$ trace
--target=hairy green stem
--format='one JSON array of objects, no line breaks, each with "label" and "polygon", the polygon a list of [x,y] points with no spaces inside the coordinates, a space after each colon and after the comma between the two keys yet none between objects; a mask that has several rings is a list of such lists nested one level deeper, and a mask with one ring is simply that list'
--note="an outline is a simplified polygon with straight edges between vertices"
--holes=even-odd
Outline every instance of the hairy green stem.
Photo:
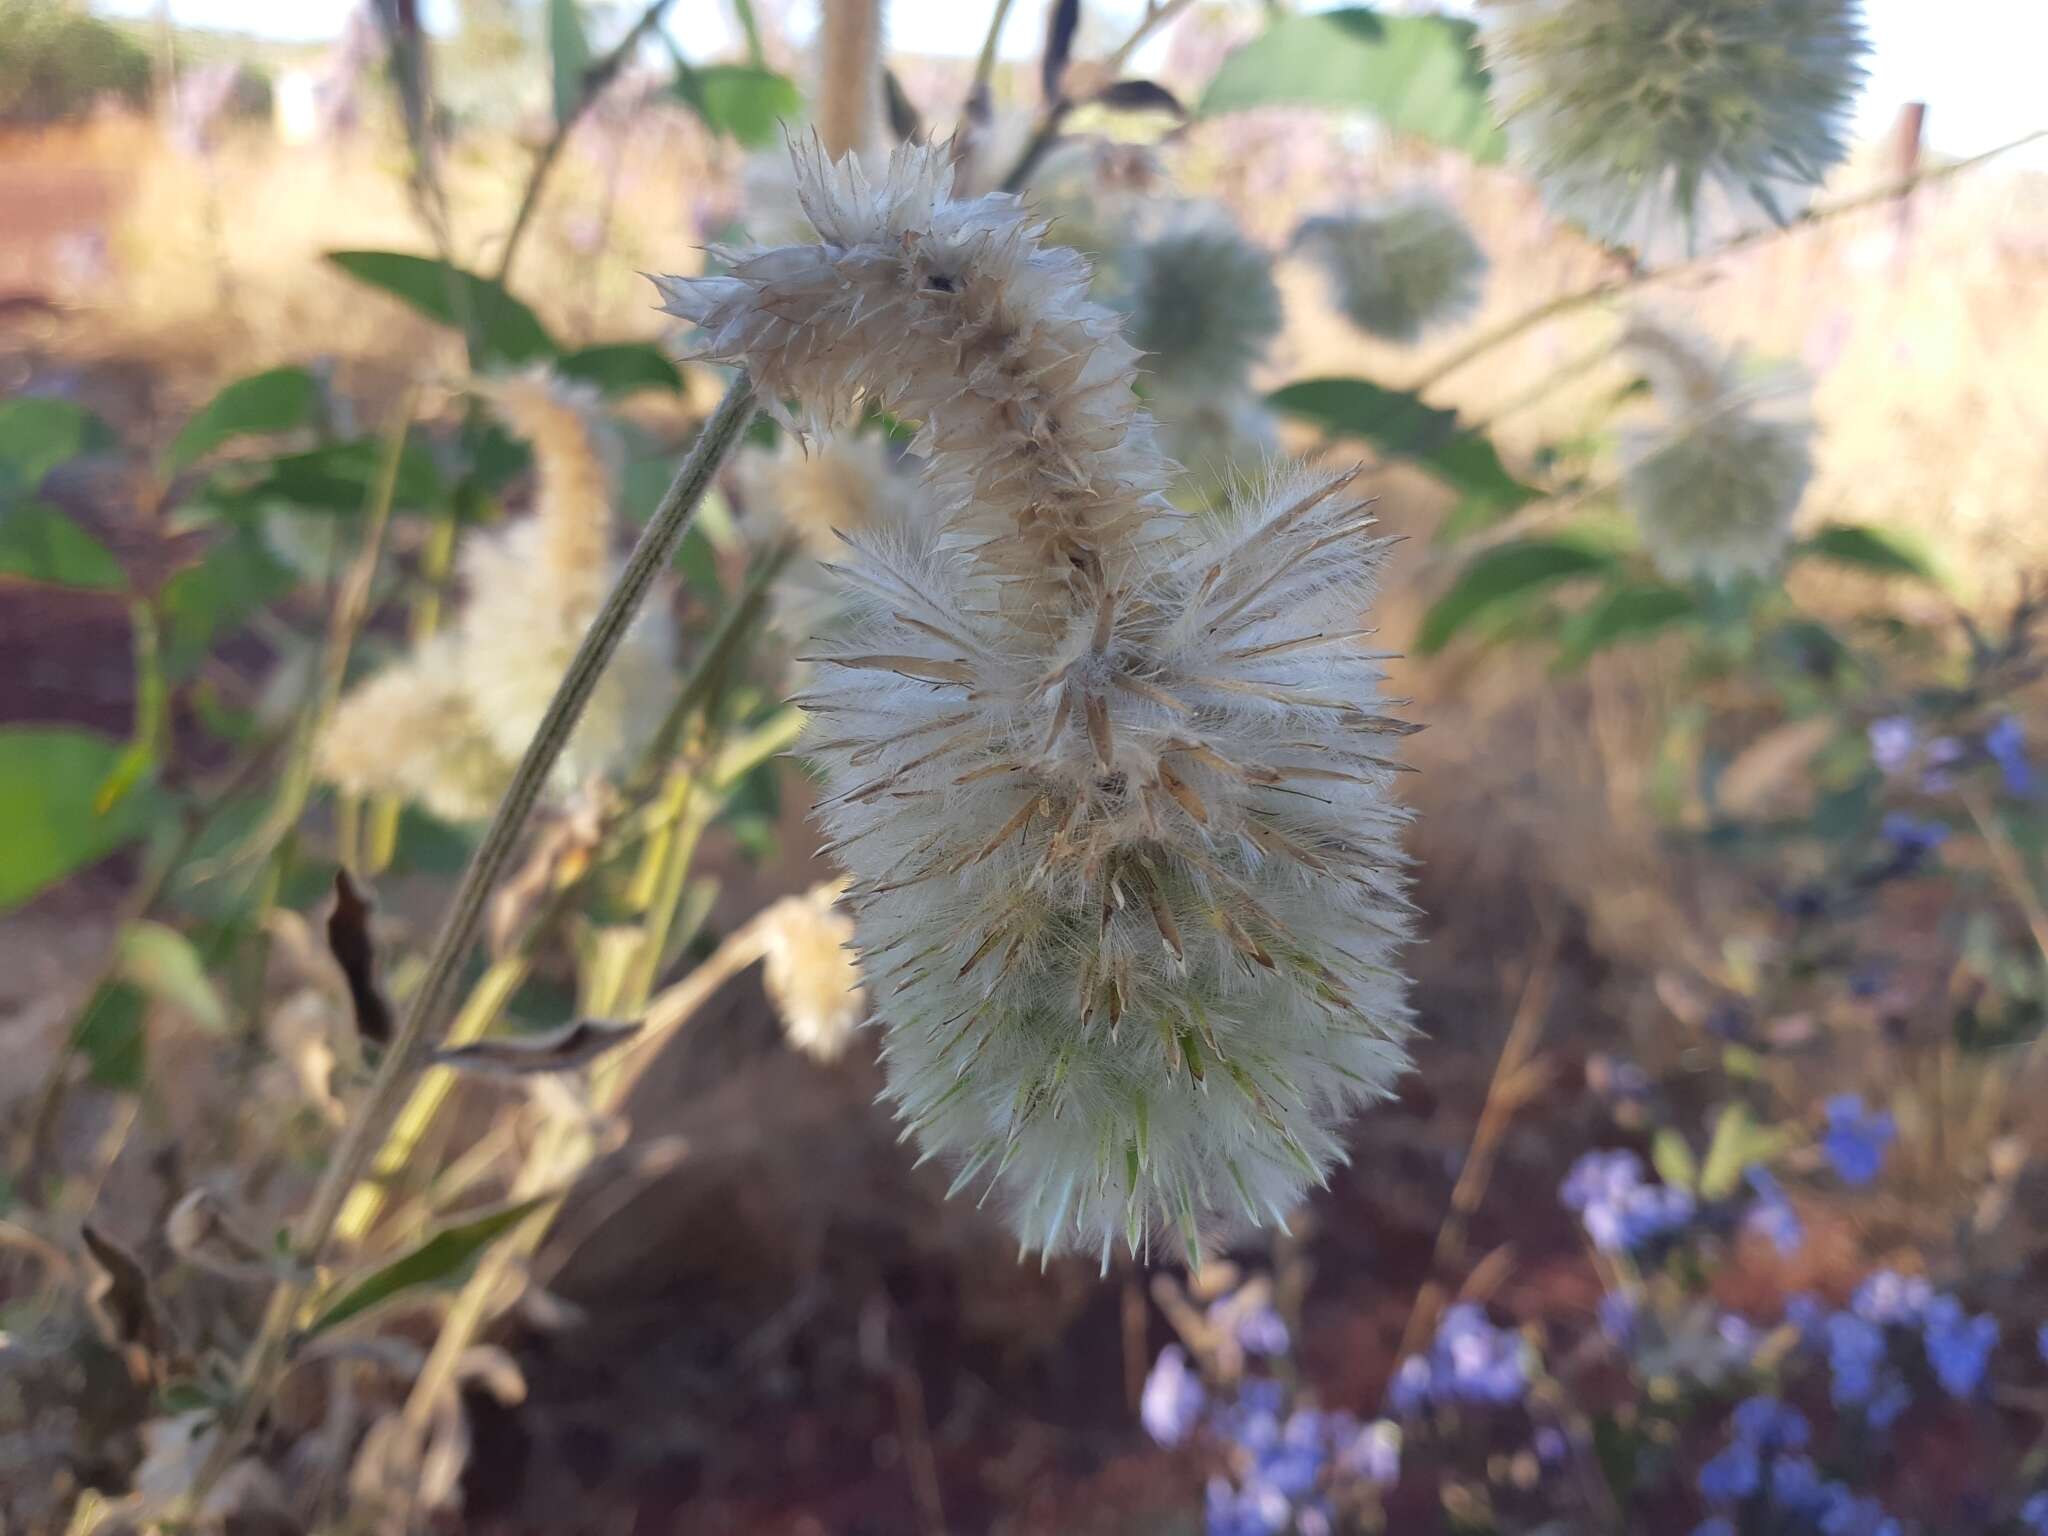
[{"label": "hairy green stem", "polygon": [[288,1360],[296,1320],[307,1289],[350,1193],[369,1166],[418,1073],[437,1043],[491,895],[520,841],[524,825],[590,697],[657,578],[666,569],[708,486],[755,412],[755,393],[749,377],[740,373],[706,423],[575,654],[471,861],[443,922],[424,975],[361,1107],[348,1126],[294,1232],[294,1252],[302,1261],[273,1291],[260,1332],[244,1359],[237,1398],[185,1503],[188,1509],[202,1508],[205,1496],[248,1441]]}]

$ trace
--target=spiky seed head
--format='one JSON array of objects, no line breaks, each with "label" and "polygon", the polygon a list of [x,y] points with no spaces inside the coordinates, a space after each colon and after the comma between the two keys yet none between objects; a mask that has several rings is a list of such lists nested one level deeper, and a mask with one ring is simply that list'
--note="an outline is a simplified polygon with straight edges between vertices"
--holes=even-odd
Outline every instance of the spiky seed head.
[{"label": "spiky seed head", "polygon": [[1417,192],[1351,215],[1316,217],[1305,222],[1296,234],[1296,245],[1320,263],[1330,276],[1339,308],[1362,331],[1392,342],[1411,345],[1430,329],[1466,319],[1478,306],[1488,260],[1456,210],[1439,196]]},{"label": "spiky seed head", "polygon": [[830,882],[771,904],[757,919],[763,926],[765,984],[791,1045],[818,1060],[828,1062],[840,1057],[866,1006],[854,950],[855,924],[835,908],[842,887]]},{"label": "spiky seed head", "polygon": [[1689,250],[1764,221],[1782,223],[1799,211],[1830,168],[1844,159],[1848,124],[1867,49],[1860,0],[1496,0],[1481,10],[1481,38],[1497,111],[1506,123],[1512,149],[1541,184],[1553,208],[1601,239],[1654,254],[1677,245]]},{"label": "spiky seed head", "polygon": [[1241,390],[1282,324],[1282,306],[1269,255],[1220,217],[1188,215],[1177,226],[1133,248],[1121,261],[1127,272],[1117,290],[1120,306],[1127,310],[1130,339],[1146,354],[1144,367],[1165,386],[1187,393],[1226,393]]},{"label": "spiky seed head", "polygon": [[1638,318],[1624,335],[1624,352],[1641,367],[1654,403],[1651,421],[1626,424],[1619,435],[1623,496],[1658,572],[1673,580],[1722,582],[1766,575],[1776,569],[1791,538],[1793,520],[1811,475],[1811,424],[1806,412],[1803,380],[1789,368],[1747,376],[1736,357],[1719,355],[1704,342]]},{"label": "spiky seed head", "polygon": [[[707,354],[744,364],[815,417],[867,391],[919,423],[936,518],[854,537],[843,571],[857,601],[850,626],[818,646],[809,753],[826,772],[820,815],[851,881],[847,899],[883,1038],[888,1094],[926,1151],[955,1165],[958,1187],[997,1191],[1028,1249],[1143,1247],[1163,1228],[1195,1237],[1224,1214],[1273,1221],[1339,1158],[1346,1110],[1390,1090],[1410,1021],[1396,956],[1409,924],[1392,780],[1402,723],[1382,711],[1379,661],[1361,628],[1385,550],[1343,475],[1282,472],[1211,517],[1175,517],[1157,494],[1169,468],[1131,394],[1133,355],[1083,293],[1087,269],[1053,251],[1011,198],[950,201],[928,151],[910,151],[878,188],[813,163],[802,175],[825,245],[739,253],[729,278],[662,281],[672,309],[705,324]],[[1027,568],[1019,549],[1061,556]]]}]

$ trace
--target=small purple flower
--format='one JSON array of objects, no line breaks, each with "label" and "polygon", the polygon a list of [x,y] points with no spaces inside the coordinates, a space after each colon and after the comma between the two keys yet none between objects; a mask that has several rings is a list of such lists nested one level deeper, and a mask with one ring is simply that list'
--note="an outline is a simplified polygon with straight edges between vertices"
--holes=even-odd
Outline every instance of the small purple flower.
[{"label": "small purple flower", "polygon": [[1675,1186],[1647,1183],[1643,1161],[1631,1150],[1586,1152],[1575,1162],[1560,1188],[1560,1199],[1567,1207],[1579,1213],[1583,1227],[1596,1248],[1604,1252],[1632,1251],[1690,1222],[1696,1207],[1691,1193]]},{"label": "small purple flower", "polygon": [[1260,1306],[1239,1319],[1235,1331],[1238,1344],[1248,1355],[1272,1357],[1286,1354],[1290,1344],[1290,1335],[1286,1323],[1272,1306]]},{"label": "small purple flower", "polygon": [[1448,1308],[1438,1329],[1434,1352],[1439,1358],[1439,1375],[1449,1396],[1473,1402],[1503,1405],[1518,1401],[1527,1390],[1528,1378],[1523,1343],[1515,1333],[1493,1327],[1476,1304],[1461,1303]]},{"label": "small purple flower", "polygon": [[1240,1491],[1224,1476],[1211,1477],[1207,1486],[1205,1508],[1207,1536],[1278,1536],[1292,1523],[1293,1509],[1289,1500],[1277,1490],[1254,1483]]},{"label": "small purple flower", "polygon": [[1768,1466],[1767,1500],[1775,1508],[1795,1514],[1808,1512],[1820,1505],[1826,1496],[1817,1466],[1810,1457],[1798,1455],[1777,1457]]},{"label": "small purple flower", "polygon": [[1569,1443],[1564,1433],[1554,1425],[1543,1425],[1537,1429],[1532,1440],[1532,1447],[1540,1464],[1546,1467],[1556,1467],[1563,1464],[1568,1455]]},{"label": "small purple flower", "polygon": [[1860,1284],[1851,1299],[1850,1308],[1857,1316],[1881,1326],[1918,1326],[1934,1295],[1930,1282],[1921,1277],[1903,1275],[1892,1269],[1882,1269],[1872,1273]]},{"label": "small purple flower", "polygon": [[2037,1353],[2044,1362],[2048,1362],[2048,1325],[2043,1325],[2036,1334],[2036,1345]]},{"label": "small purple flower", "polygon": [[1775,1177],[1763,1166],[1752,1166],[1747,1171],[1747,1180],[1756,1198],[1745,1216],[1744,1224],[1747,1229],[1767,1238],[1782,1256],[1790,1256],[1799,1250],[1804,1240],[1803,1227],[1797,1214]]},{"label": "small purple flower", "polygon": [[1890,812],[1884,816],[1880,825],[1880,835],[1893,849],[1893,861],[1888,873],[1902,873],[1919,867],[1949,837],[1949,828],[1942,822],[1918,819],[1904,812]]},{"label": "small purple flower", "polygon": [[2034,1536],[2048,1536],[2048,1490],[2032,1495],[2021,1508],[2019,1519]]},{"label": "small purple flower", "polygon": [[1866,730],[1873,761],[1880,771],[1888,776],[1896,774],[1904,768],[1915,750],[1918,740],[1917,728],[1909,717],[1901,715],[1882,717],[1872,722]]},{"label": "small purple flower", "polygon": [[1729,1446],[1703,1464],[1698,1474],[1697,1484],[1701,1497],[1714,1504],[1738,1503],[1756,1492],[1761,1482],[1761,1464],[1755,1447],[1738,1442]]},{"label": "small purple flower", "polygon": [[1633,1340],[1638,1310],[1638,1305],[1634,1297],[1625,1292],[1617,1291],[1604,1294],[1596,1305],[1596,1314],[1602,1331],[1610,1341],[1625,1349]]},{"label": "small purple flower", "polygon": [[1291,1501],[1305,1497],[1316,1485],[1325,1461],[1325,1439],[1322,1415],[1301,1409],[1289,1417],[1277,1440],[1256,1458],[1255,1481],[1278,1490]]},{"label": "small purple flower", "polygon": [[1884,1383],[1863,1409],[1865,1421],[1874,1431],[1883,1432],[1889,1430],[1911,1405],[1911,1391],[1903,1379],[1888,1373]]},{"label": "small purple flower", "polygon": [[1355,1434],[1338,1447],[1337,1464],[1342,1471],[1380,1487],[1391,1487],[1399,1481],[1402,1438],[1400,1427],[1388,1419],[1378,1419],[1359,1427]]},{"label": "small purple flower", "polygon": [[1839,1176],[1852,1187],[1867,1186],[1881,1173],[1887,1149],[1896,1136],[1896,1124],[1889,1112],[1870,1112],[1859,1094],[1842,1094],[1829,1099],[1826,1105],[1827,1128],[1822,1139],[1822,1149]]},{"label": "small purple flower", "polygon": [[1928,1362],[1941,1386],[1953,1398],[1964,1399],[1974,1395],[1982,1381],[1991,1354],[1998,1342],[1999,1328],[1996,1319],[1988,1314],[1970,1316],[1954,1298],[1943,1294],[1930,1303],[1925,1314],[1923,1340]]},{"label": "small purple flower", "polygon": [[1921,789],[1928,795],[1944,795],[1954,787],[1953,770],[1969,758],[1969,749],[1965,743],[1953,736],[1942,736],[1928,742],[1921,782]]},{"label": "small purple flower", "polygon": [[1157,1443],[1170,1447],[1181,1443],[1190,1435],[1205,1406],[1206,1392],[1198,1375],[1191,1369],[1181,1346],[1169,1344],[1162,1350],[1141,1391],[1140,1420]]},{"label": "small purple flower", "polygon": [[1759,1395],[1747,1399],[1736,1407],[1731,1417],[1731,1427],[1738,1440],[1766,1453],[1803,1449],[1808,1444],[1811,1432],[1808,1420],[1796,1409],[1771,1396]]},{"label": "small purple flower", "polygon": [[2024,729],[2016,716],[2004,715],[1989,728],[1983,738],[1983,745],[1986,752],[1999,767],[2007,794],[2015,798],[2030,798],[2034,792],[2034,774],[2026,752]]},{"label": "small purple flower", "polygon": [[1900,1527],[1897,1521],[1889,1517],[1877,1500],[1857,1496],[1839,1483],[1828,1485],[1825,1506],[1820,1516],[1819,1526],[1822,1536],[1899,1536]]},{"label": "small purple flower", "polygon": [[1703,1522],[1693,1530],[1692,1536],[1737,1536],[1735,1527],[1726,1517],[1714,1516]]},{"label": "small purple flower", "polygon": [[1404,1358],[1387,1390],[1387,1410],[1400,1419],[1412,1417],[1430,1402],[1435,1391],[1434,1374],[1427,1357],[1416,1355]]},{"label": "small purple flower", "polygon": [[1787,1296],[1784,1307],[1784,1321],[1797,1330],[1803,1342],[1810,1344],[1818,1342],[1826,1320],[1826,1309],[1819,1299],[1810,1293],[1800,1292]]}]

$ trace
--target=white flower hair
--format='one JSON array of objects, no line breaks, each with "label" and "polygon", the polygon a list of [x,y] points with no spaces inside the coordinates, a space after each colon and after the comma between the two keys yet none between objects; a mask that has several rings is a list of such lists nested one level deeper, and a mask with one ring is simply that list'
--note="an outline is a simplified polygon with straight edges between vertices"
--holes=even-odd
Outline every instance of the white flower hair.
[{"label": "white flower hair", "polygon": [[1623,502],[1635,518],[1655,567],[1669,580],[1721,582],[1768,575],[1777,568],[1791,539],[1794,517],[1811,476],[1811,422],[1806,413],[1804,380],[1793,370],[1780,368],[1753,377],[1743,374],[1738,357],[1718,355],[1704,342],[1637,317],[1623,334],[1623,352],[1643,370],[1655,408],[1652,421],[1626,424],[1619,434]]},{"label": "white flower hair", "polygon": [[1678,242],[1688,249],[1766,220],[1780,224],[1799,211],[1826,172],[1844,158],[1849,119],[1867,51],[1860,0],[1496,0],[1480,10],[1482,47],[1512,148],[1535,176],[1555,209],[1601,239],[1655,254]]},{"label": "white flower hair", "polygon": [[770,399],[787,390],[809,418],[843,417],[864,396],[918,422],[935,517],[853,540],[843,573],[857,600],[851,628],[821,646],[809,752],[826,770],[821,813],[849,890],[893,1100],[926,1151],[957,1166],[956,1189],[986,1179],[1027,1249],[1146,1247],[1157,1229],[1177,1227],[1191,1249],[1214,1219],[1276,1220],[1340,1158],[1343,1116],[1392,1088],[1411,1026],[1396,954],[1410,927],[1391,745],[1409,726],[1383,712],[1380,661],[1361,628],[1386,547],[1343,474],[1281,471],[1213,517],[1179,517],[1162,500],[1167,466],[1131,393],[1135,355],[1085,293],[1086,266],[1040,244],[1042,230],[1014,197],[950,201],[943,150],[903,149],[878,187],[804,154],[800,174],[824,244],[735,254],[726,278],[659,279],[671,309],[705,325],[704,354],[752,368]]}]

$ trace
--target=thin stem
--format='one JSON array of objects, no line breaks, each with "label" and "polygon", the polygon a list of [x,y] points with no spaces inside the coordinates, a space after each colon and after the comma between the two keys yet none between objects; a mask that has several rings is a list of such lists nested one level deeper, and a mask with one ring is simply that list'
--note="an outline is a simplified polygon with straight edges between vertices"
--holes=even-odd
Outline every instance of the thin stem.
[{"label": "thin stem", "polygon": [[657,26],[672,0],[653,0],[617,45],[585,70],[577,98],[537,154],[493,276],[496,282],[504,285],[539,202],[544,186],[574,127],[620,71],[649,31]]},{"label": "thin stem", "polygon": [[976,61],[969,101],[985,101],[997,59],[999,39],[1013,0],[996,0],[988,28]]},{"label": "thin stem", "polygon": [[440,932],[424,975],[359,1111],[347,1129],[294,1233],[294,1252],[303,1262],[274,1289],[261,1330],[243,1362],[240,1393],[184,1503],[201,1508],[206,1494],[241,1450],[267,1405],[288,1357],[294,1325],[308,1282],[335,1229],[341,1210],[381,1145],[389,1125],[438,1039],[493,890],[519,843],[525,823],[586,705],[658,575],[667,568],[705,490],[755,412],[755,392],[745,373],[738,375],[700,433],[575,655],[463,877]]},{"label": "thin stem", "polygon": [[1408,387],[1419,395],[1488,354],[1548,321],[1649,285],[1697,272],[1730,256],[1856,212],[1897,200],[1923,185],[1953,177],[2048,136],[2048,129],[2042,129],[1953,164],[1923,169],[1856,196],[1811,209],[1794,220],[1737,237],[1713,251],[1659,268],[1641,269],[1621,277],[1605,279],[1583,289],[1553,297],[1485,331],[1434,364]]},{"label": "thin stem", "polygon": [[1103,68],[1112,80],[1119,77],[1132,55],[1153,32],[1177,16],[1191,4],[1193,0],[1150,0],[1145,12],[1134,29],[1117,50],[1104,61]]}]

